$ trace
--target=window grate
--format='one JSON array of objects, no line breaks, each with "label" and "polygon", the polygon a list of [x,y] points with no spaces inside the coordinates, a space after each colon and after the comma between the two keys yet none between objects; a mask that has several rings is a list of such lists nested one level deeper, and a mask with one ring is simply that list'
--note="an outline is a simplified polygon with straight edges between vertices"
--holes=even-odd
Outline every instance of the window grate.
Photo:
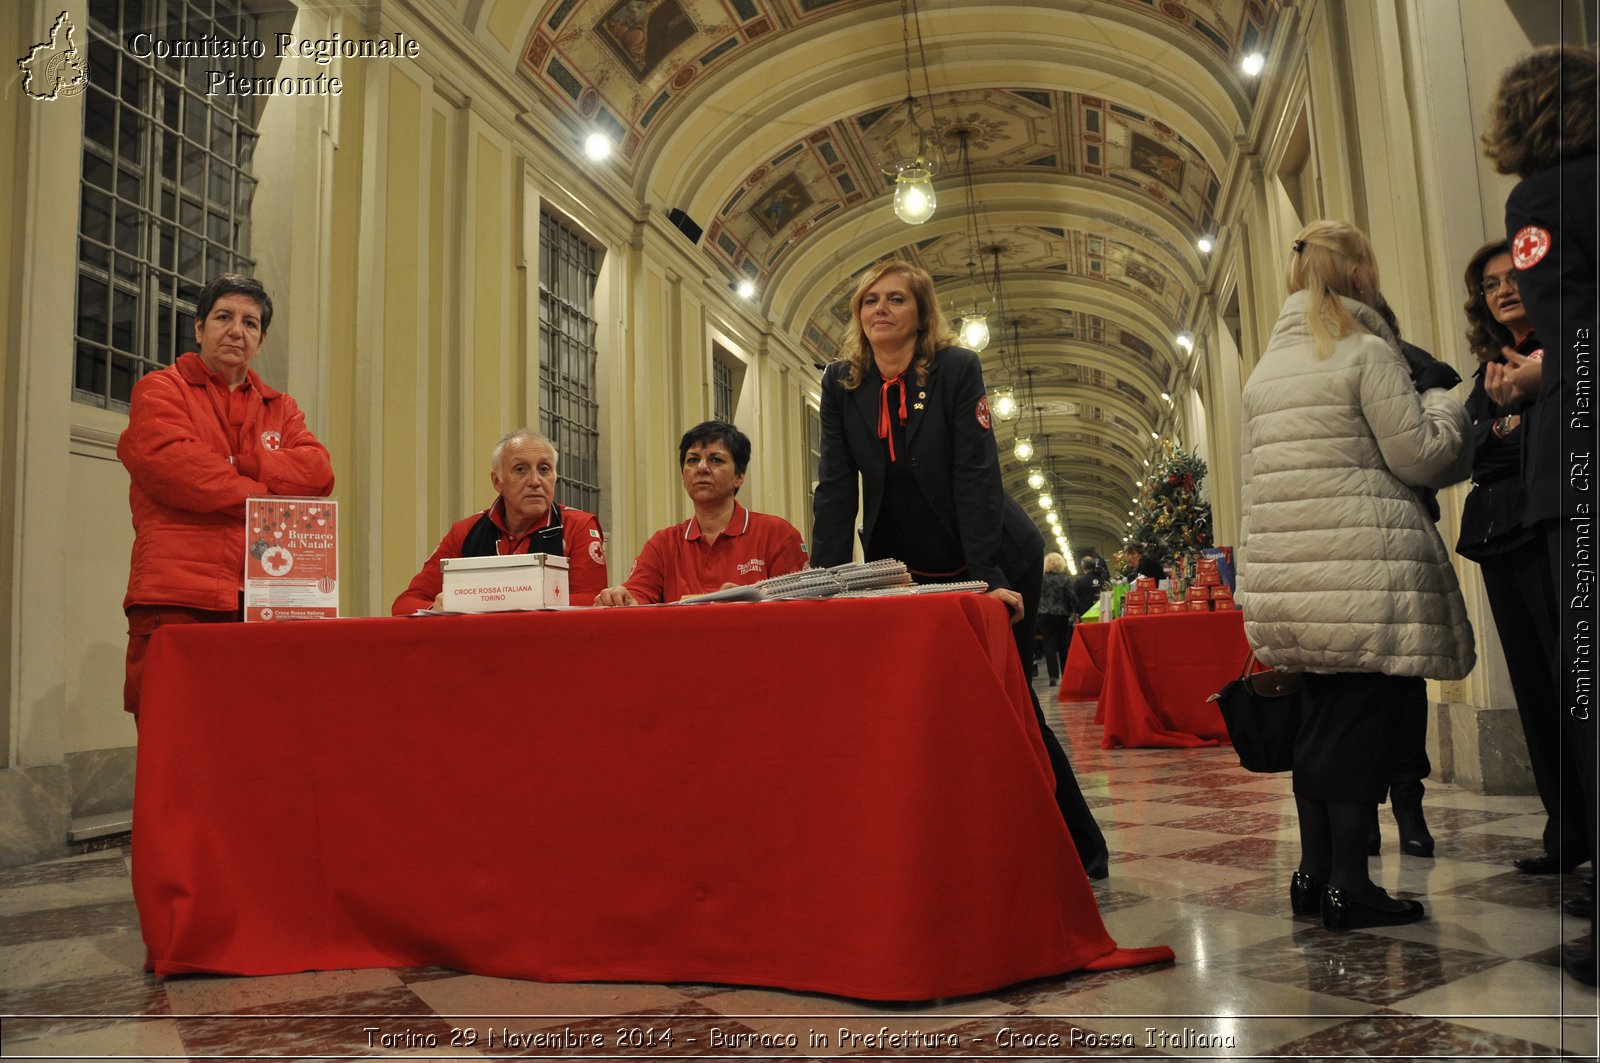
[{"label": "window grate", "polygon": [[[89,82],[85,96],[75,333],[74,401],[111,408],[125,408],[137,379],[193,348],[192,317],[196,300],[206,281],[223,272],[251,273],[249,216],[256,185],[250,165],[258,134],[255,98],[247,96],[206,96],[202,64],[133,54],[127,44],[138,32],[158,26],[163,37],[192,39],[207,34],[237,38],[259,38],[258,21],[235,0],[89,0]],[[254,76],[255,60],[237,59],[240,77]]]},{"label": "window grate", "polygon": [[600,488],[596,337],[598,329],[594,304],[599,258],[598,252],[579,233],[549,214],[540,214],[540,412],[543,431],[554,444],[560,456],[557,496],[560,503],[591,512],[599,512]]},{"label": "window grate", "polygon": [[723,358],[714,354],[712,362],[713,403],[715,419],[731,424],[734,420],[734,394],[732,369]]}]

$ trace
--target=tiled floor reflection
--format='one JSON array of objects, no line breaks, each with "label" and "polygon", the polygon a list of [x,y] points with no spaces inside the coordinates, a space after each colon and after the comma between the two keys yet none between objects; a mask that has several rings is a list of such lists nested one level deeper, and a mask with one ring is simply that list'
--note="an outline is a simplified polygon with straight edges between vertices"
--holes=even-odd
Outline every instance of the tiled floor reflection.
[{"label": "tiled floor reflection", "polygon": [[1590,931],[1590,923],[1561,915],[1560,900],[1580,887],[1578,876],[1531,878],[1513,872],[1509,860],[1536,852],[1540,815],[1532,797],[1487,797],[1431,784],[1425,801],[1439,854],[1431,861],[1399,856],[1393,820],[1383,812],[1384,852],[1372,860],[1373,877],[1392,891],[1425,898],[1431,919],[1401,928],[1334,934],[1288,914],[1287,879],[1298,858],[1293,805],[1286,778],[1245,774],[1228,749],[1100,751],[1091,705],[1066,706],[1059,729],[1113,849],[1112,875],[1094,886],[1104,920],[1124,945],[1172,944],[1179,957],[1173,966],[1072,975],[997,989],[982,997],[903,1007],[749,987],[690,985],[547,984],[474,976],[440,968],[319,972],[266,978],[185,977],[158,981],[146,974],[123,850],[0,872],[0,1055],[8,1059],[650,1058],[993,1057],[1287,1058],[1595,1058],[1596,995],[1560,972],[1561,948]]}]

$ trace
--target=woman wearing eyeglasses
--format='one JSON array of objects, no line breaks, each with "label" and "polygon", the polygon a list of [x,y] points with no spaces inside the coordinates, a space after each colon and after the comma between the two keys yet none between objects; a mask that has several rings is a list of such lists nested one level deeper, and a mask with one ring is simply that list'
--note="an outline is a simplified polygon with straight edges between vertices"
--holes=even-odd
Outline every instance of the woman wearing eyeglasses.
[{"label": "woman wearing eyeglasses", "polygon": [[1465,272],[1467,339],[1480,364],[1467,404],[1475,439],[1472,490],[1464,503],[1457,552],[1479,564],[1522,723],[1537,789],[1547,814],[1542,854],[1513,861],[1519,871],[1533,875],[1565,873],[1588,859],[1581,775],[1570,750],[1563,750],[1557,692],[1548,666],[1554,638],[1555,603],[1544,601],[1548,561],[1544,538],[1523,525],[1526,500],[1522,476],[1522,453],[1526,433],[1520,416],[1491,398],[1484,384],[1489,365],[1505,365],[1507,348],[1526,358],[1541,349],[1522,299],[1512,257],[1504,240],[1485,244],[1470,259]]}]

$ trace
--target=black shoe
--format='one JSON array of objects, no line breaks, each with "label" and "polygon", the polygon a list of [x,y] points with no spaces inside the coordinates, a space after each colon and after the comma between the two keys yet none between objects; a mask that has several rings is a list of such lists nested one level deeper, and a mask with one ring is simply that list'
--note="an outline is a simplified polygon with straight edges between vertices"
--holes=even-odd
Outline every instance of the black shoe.
[{"label": "black shoe", "polygon": [[1543,875],[1564,874],[1573,870],[1581,861],[1564,865],[1557,857],[1547,854],[1541,854],[1537,856],[1515,859],[1512,864],[1519,872],[1529,875]]},{"label": "black shoe", "polygon": [[1435,843],[1424,818],[1420,800],[1413,803],[1402,803],[1393,805],[1393,812],[1399,829],[1402,853],[1421,858],[1433,858]]},{"label": "black shoe", "polygon": [[1083,866],[1087,877],[1091,880],[1099,881],[1109,877],[1109,853],[1103,853]]},{"label": "black shoe", "polygon": [[1425,911],[1422,903],[1412,900],[1399,900],[1391,898],[1381,890],[1367,899],[1375,900],[1379,897],[1399,908],[1371,907],[1366,900],[1351,896],[1339,887],[1329,886],[1324,889],[1320,910],[1324,929],[1333,930],[1404,925],[1425,919]]},{"label": "black shoe", "polygon": [[1596,954],[1593,947],[1589,947],[1572,951],[1563,956],[1562,965],[1567,972],[1583,984],[1594,987],[1597,983],[1597,971]]},{"label": "black shoe", "polygon": [[1296,870],[1291,877],[1290,892],[1291,908],[1295,916],[1314,916],[1320,913],[1321,900],[1325,886],[1322,881],[1304,872]]},{"label": "black shoe", "polygon": [[1562,903],[1563,910],[1569,915],[1576,917],[1594,920],[1596,916],[1596,899],[1592,887],[1586,892],[1580,895],[1569,897]]}]

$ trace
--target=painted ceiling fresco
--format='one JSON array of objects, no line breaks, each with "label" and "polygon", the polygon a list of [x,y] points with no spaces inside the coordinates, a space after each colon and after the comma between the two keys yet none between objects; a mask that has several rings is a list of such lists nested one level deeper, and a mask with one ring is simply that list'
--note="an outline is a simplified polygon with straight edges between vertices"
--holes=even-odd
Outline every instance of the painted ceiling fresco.
[{"label": "painted ceiling fresco", "polygon": [[[1025,16],[1090,18],[1138,69],[1154,69],[1178,53],[1217,80],[1204,94],[1152,79],[1094,73],[1046,84],[1007,75],[1006,63],[974,78],[969,63],[956,83],[940,66],[969,57],[966,42],[941,33],[969,32],[984,0],[532,0],[538,12],[519,51],[518,71],[575,130],[605,129],[617,145],[616,172],[637,191],[664,186],[674,167],[748,157],[742,116],[764,113],[754,72],[801,47],[873,51],[877,85],[896,84],[896,90],[843,105],[832,119],[801,129],[741,174],[724,161],[716,179],[729,186],[694,188],[700,252],[731,278],[749,279],[762,293],[786,288],[786,306],[765,305],[766,316],[788,322],[815,363],[833,358],[847,330],[851,273],[884,254],[893,183],[884,166],[915,154],[920,131],[937,162],[938,215],[924,228],[908,228],[897,251],[934,275],[947,310],[988,309],[994,338],[982,357],[992,385],[1032,383],[1034,427],[1073,458],[1053,463],[1068,496],[1080,491],[1078,521],[1098,540],[1121,532],[1121,507],[1158,434],[1174,427],[1173,406],[1161,392],[1180,390],[1188,359],[1173,337],[1191,326],[1206,268],[1194,240],[1212,231],[1231,157],[1209,157],[1183,130],[1225,147],[1247,121],[1256,84],[1237,70],[1241,56],[1271,45],[1284,0],[1073,0],[1058,9],[1040,0],[1017,0]],[[911,119],[899,83],[901,49],[917,26],[928,62]],[[673,130],[721,113],[729,140],[676,144]],[[1040,50],[1041,71],[1075,64],[1058,31]],[[976,235],[968,227],[960,144],[970,153]],[[1009,462],[1008,487],[1022,498],[1025,468]],[[1202,99],[1229,101],[1224,112],[1192,113]],[[663,212],[689,204],[645,202],[643,208]],[[992,281],[997,250],[1004,304]],[[530,0],[481,0],[485,9]],[[746,95],[728,99],[734,81]]]},{"label": "painted ceiling fresco", "polygon": [[[548,0],[522,52],[521,70],[550,90],[551,97],[583,119],[613,131],[625,160],[634,160],[660,119],[675,107],[694,104],[694,83],[782,33],[825,19],[842,19],[884,0]],[[1267,37],[1278,0],[1103,0],[1108,8],[1123,10],[1130,17],[1154,18],[1186,32],[1198,50],[1214,55],[1230,66]]]}]

